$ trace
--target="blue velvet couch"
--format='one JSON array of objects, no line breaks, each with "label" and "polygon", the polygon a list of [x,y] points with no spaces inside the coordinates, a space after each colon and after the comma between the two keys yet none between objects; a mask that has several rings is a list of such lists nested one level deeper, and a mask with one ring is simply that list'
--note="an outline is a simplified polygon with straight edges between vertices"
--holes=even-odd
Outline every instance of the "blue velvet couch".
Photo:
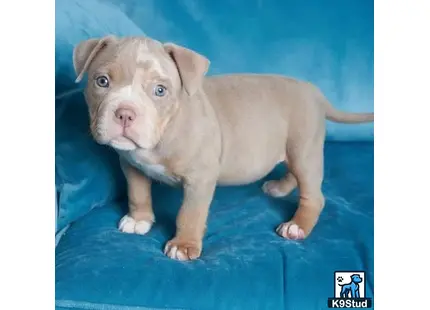
[{"label": "blue velvet couch", "polygon": [[[56,309],[116,309],[120,310],[157,309],[258,309],[327,309],[328,299],[335,296],[335,271],[362,271],[366,273],[366,297],[373,298],[373,125],[346,125],[327,123],[327,141],[325,149],[325,177],[323,188],[327,204],[312,235],[303,242],[286,241],[276,235],[274,227],[292,216],[297,206],[297,192],[283,199],[269,198],[260,190],[263,180],[247,186],[218,188],[210,212],[203,253],[199,260],[188,262],[172,261],[162,254],[163,245],[174,235],[175,215],[180,205],[182,191],[159,184],[154,186],[153,193],[157,223],[146,236],[124,234],[117,230],[117,222],[127,211],[126,186],[114,152],[93,142],[89,134],[87,110],[81,90],[84,84],[75,84],[72,60],[72,47],[81,40],[113,33],[119,35],[148,35],[163,41],[171,41],[196,49],[211,59],[212,65],[209,74],[228,72],[274,72],[308,80],[318,85],[336,107],[349,111],[373,111],[373,1],[355,0],[308,1],[278,0],[263,1],[131,0],[56,0],[56,207]],[[277,167],[266,179],[281,177],[284,167]]]}]

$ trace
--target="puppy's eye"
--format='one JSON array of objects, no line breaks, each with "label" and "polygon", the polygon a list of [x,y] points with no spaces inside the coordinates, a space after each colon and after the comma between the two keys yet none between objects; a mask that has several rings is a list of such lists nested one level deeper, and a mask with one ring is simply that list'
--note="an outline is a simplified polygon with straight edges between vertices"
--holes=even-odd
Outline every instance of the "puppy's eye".
[{"label": "puppy's eye", "polygon": [[105,88],[109,87],[109,81],[107,77],[105,76],[100,76],[96,78],[96,84],[100,87]]},{"label": "puppy's eye", "polygon": [[164,97],[167,92],[167,91],[166,87],[160,84],[158,85],[156,85],[155,89],[154,87],[154,92],[155,96],[160,97]]}]

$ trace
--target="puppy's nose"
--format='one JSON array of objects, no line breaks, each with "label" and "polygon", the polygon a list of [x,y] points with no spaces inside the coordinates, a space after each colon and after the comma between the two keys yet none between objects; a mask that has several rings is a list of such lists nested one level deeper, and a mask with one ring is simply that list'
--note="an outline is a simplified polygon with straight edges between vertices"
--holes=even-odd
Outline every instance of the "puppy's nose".
[{"label": "puppy's nose", "polygon": [[120,108],[115,111],[115,121],[120,124],[124,127],[128,127],[133,123],[136,118],[136,113],[130,108]]}]

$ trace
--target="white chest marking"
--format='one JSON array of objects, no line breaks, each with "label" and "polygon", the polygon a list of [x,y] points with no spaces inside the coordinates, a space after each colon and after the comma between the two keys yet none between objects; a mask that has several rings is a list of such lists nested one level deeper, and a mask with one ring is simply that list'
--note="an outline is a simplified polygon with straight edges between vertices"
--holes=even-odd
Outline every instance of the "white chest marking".
[{"label": "white chest marking", "polygon": [[142,172],[148,177],[169,185],[177,185],[181,180],[177,177],[168,173],[165,166],[158,164],[150,164],[144,161],[144,159],[133,151],[119,151],[120,155],[130,164]]}]

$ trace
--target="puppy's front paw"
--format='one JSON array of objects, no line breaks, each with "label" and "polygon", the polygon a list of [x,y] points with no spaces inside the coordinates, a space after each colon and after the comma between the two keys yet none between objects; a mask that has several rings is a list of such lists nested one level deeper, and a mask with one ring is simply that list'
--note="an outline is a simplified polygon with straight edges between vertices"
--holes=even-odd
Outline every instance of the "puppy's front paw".
[{"label": "puppy's front paw", "polygon": [[137,221],[130,216],[129,215],[125,215],[120,221],[118,226],[120,231],[127,233],[132,233],[144,235],[145,234],[151,229],[153,223],[151,221],[143,220]]},{"label": "puppy's front paw", "polygon": [[277,234],[286,239],[295,240],[300,240],[305,238],[305,234],[303,230],[297,224],[292,221],[291,221],[284,223],[280,224],[276,230]]},{"label": "puppy's front paw", "polygon": [[201,255],[202,247],[202,243],[195,241],[183,240],[175,237],[167,243],[164,250],[164,254],[173,259],[182,261],[191,260],[197,259]]}]

